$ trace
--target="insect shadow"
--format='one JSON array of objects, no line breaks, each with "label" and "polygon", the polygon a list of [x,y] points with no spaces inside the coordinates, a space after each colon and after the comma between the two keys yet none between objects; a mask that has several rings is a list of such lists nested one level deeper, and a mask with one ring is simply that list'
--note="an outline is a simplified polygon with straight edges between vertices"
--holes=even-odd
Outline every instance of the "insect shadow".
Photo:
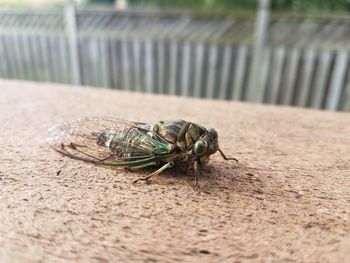
[{"label": "insect shadow", "polygon": [[[201,168],[201,173],[199,178],[201,187],[200,188],[200,192],[210,194],[226,192],[240,192],[246,194],[253,194],[260,193],[263,187],[263,183],[258,175],[252,173],[251,169],[242,164],[228,165],[207,164]],[[161,186],[162,185],[186,186],[195,188],[195,179],[193,175],[193,171],[184,165],[179,165],[165,171],[160,175],[139,185],[141,186],[146,184],[157,185]],[[155,169],[151,167],[147,167],[140,170],[130,171],[133,173],[137,173],[140,177],[150,173]]]}]

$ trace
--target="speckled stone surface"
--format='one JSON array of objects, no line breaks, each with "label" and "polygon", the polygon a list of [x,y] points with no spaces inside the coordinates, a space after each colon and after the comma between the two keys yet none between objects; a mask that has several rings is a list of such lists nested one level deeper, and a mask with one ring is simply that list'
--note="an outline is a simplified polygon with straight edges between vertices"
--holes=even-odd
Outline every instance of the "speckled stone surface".
[{"label": "speckled stone surface", "polygon": [[[350,114],[325,112],[293,108],[139,94],[108,90],[2,80],[0,87],[0,262],[70,262],[74,261],[97,262],[256,262],[350,262]],[[152,172],[153,168],[132,172],[95,166],[61,156],[50,148],[45,141],[48,129],[59,121],[77,118],[84,116],[111,116],[130,120],[152,122],[164,119],[185,119],[218,129],[221,148],[229,155],[239,159],[239,163],[224,161],[217,153],[203,170],[200,180],[202,192],[199,196],[194,190],[192,174],[175,168],[152,180],[151,184],[131,185],[132,180]]]}]

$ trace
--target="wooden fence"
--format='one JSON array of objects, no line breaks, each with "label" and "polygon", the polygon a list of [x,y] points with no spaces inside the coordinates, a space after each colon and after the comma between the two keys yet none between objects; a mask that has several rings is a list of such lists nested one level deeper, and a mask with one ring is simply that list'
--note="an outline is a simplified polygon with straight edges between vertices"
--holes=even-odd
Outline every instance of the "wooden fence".
[{"label": "wooden fence", "polygon": [[[218,27],[225,33],[235,24],[233,20],[225,19],[211,21],[212,35],[197,37],[187,37],[182,34],[193,36],[187,27],[193,26],[193,30],[198,33],[198,28],[188,22],[188,17],[176,17],[177,23],[173,26],[171,21],[162,26],[167,33],[167,37],[157,35],[150,32],[102,32],[89,28],[93,20],[93,15],[89,11],[89,16],[83,17],[83,13],[75,14],[75,10],[66,10],[65,23],[69,24],[68,30],[64,30],[62,19],[58,19],[57,13],[51,13],[57,19],[52,22],[48,19],[44,28],[49,27],[50,31],[41,29],[43,23],[38,23],[38,29],[13,29],[9,30],[9,23],[1,26],[1,16],[8,15],[8,11],[0,12],[0,77],[50,82],[71,83],[136,91],[231,100],[245,100],[275,104],[293,105],[333,110],[350,111],[350,67],[349,51],[347,47],[326,48],[322,46],[288,45],[276,44],[267,37],[267,41],[260,47],[258,63],[254,57],[255,42],[246,40],[253,34],[253,21],[243,22],[252,31],[245,31],[239,39],[228,38],[225,34],[219,35]],[[101,21],[107,17],[102,15],[99,23],[111,24],[112,19]],[[107,11],[114,17],[119,17],[115,12]],[[203,34],[208,32],[200,26]],[[8,18],[11,23],[20,23]],[[31,16],[24,12],[27,20]],[[172,34],[182,35],[174,38]],[[105,24],[102,29],[109,28]],[[253,70],[254,62],[257,70]],[[121,26],[121,30],[128,31]]]}]

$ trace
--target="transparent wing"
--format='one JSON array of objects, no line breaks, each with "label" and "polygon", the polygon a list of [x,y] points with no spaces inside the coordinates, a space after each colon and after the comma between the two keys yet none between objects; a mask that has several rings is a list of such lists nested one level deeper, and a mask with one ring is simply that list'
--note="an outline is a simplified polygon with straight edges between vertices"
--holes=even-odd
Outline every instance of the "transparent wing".
[{"label": "transparent wing", "polygon": [[49,130],[48,143],[57,151],[72,158],[94,163],[119,166],[131,166],[141,164],[148,160],[155,161],[164,157],[170,152],[171,145],[156,133],[152,131],[153,125],[145,123],[132,122],[108,117],[92,117],[63,122],[55,126]]}]

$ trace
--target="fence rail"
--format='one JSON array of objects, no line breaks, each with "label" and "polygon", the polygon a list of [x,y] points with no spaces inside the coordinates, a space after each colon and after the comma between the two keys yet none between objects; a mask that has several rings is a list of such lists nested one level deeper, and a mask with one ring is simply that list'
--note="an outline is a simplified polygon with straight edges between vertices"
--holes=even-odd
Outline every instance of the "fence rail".
[{"label": "fence rail", "polygon": [[[349,50],[346,45],[327,48],[323,45],[315,45],[299,39],[298,44],[280,40],[284,37],[276,33],[286,27],[276,24],[275,17],[270,21],[265,43],[260,47],[257,71],[253,71],[255,48],[253,40],[254,23],[253,19],[217,18],[211,20],[186,16],[160,17],[137,14],[137,18],[109,11],[105,12],[77,12],[73,9],[69,15],[54,11],[35,13],[0,11],[0,77],[31,80],[70,83],[136,91],[231,100],[250,100],[251,93],[259,93],[253,101],[275,104],[292,105],[333,110],[350,111],[350,67]],[[74,27],[72,31],[66,31],[64,25],[68,23]],[[339,36],[345,29],[341,26],[336,33],[330,34]],[[325,29],[320,31],[319,40],[325,35]],[[250,87],[252,78],[255,84]],[[34,27],[25,28],[28,24]],[[323,24],[326,27],[333,24]]]}]

